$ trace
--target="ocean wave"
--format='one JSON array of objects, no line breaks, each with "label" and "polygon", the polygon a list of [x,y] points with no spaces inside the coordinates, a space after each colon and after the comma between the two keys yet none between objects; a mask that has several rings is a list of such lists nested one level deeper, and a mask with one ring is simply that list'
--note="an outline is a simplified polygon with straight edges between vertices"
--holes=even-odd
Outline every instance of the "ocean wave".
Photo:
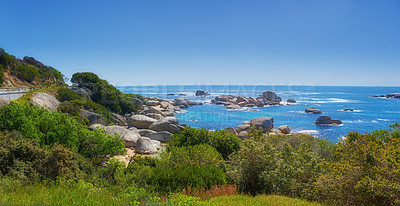
[{"label": "ocean wave", "polygon": [[307,112],[303,111],[288,111],[291,113],[298,113],[305,114]]},{"label": "ocean wave", "polygon": [[310,100],[302,100],[297,102],[313,103],[315,104],[336,103],[357,103],[360,101],[356,100],[343,99],[337,98],[328,98],[324,99],[314,98],[310,98]]},{"label": "ocean wave", "polygon": [[351,123],[349,124],[356,123],[362,123],[360,124],[369,123],[378,123],[378,121],[376,120],[367,121],[365,120],[344,120],[341,122],[346,123]]},{"label": "ocean wave", "polygon": [[383,121],[388,122],[389,121],[393,121],[389,119],[378,119],[376,120]]},{"label": "ocean wave", "polygon": [[317,130],[295,130],[292,132],[296,134],[299,133],[304,133],[314,135],[319,134],[319,131]]}]

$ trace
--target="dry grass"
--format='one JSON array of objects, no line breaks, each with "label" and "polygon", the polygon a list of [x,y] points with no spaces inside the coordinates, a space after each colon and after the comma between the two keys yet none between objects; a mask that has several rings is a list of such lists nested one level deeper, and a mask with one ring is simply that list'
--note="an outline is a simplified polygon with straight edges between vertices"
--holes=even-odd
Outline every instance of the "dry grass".
[{"label": "dry grass", "polygon": [[225,196],[238,195],[238,190],[236,185],[215,185],[217,186],[213,186],[211,189],[207,189],[203,187],[199,189],[193,189],[189,187],[185,189],[180,193],[190,196],[198,197],[204,200],[220,196]]}]

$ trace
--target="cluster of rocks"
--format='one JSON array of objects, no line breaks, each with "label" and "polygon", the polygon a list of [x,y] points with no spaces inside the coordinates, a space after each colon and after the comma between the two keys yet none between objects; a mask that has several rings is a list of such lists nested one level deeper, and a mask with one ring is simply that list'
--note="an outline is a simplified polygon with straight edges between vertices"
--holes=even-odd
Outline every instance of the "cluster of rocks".
[{"label": "cluster of rocks", "polygon": [[381,97],[386,98],[393,98],[400,99],[400,93],[391,93],[393,94],[379,95],[375,95],[371,97],[378,97],[383,98]]},{"label": "cluster of rocks", "polygon": [[[181,111],[181,108],[185,108],[200,104],[186,99],[177,98],[170,102],[170,101],[155,97],[151,97],[142,102],[141,102],[137,113],[127,114],[124,116],[118,114],[112,113],[113,121],[116,125],[107,126],[106,120],[100,115],[92,111],[85,110],[81,109],[80,114],[81,118],[86,117],[89,121],[89,128],[94,129],[100,128],[105,130],[108,134],[113,135],[117,134],[122,140],[123,138],[126,147],[135,147],[135,152],[142,154],[155,154],[162,144],[170,140],[172,134],[176,134],[183,130],[186,125],[180,125],[178,119],[173,115],[177,112]],[[49,111],[57,111],[60,103],[56,98],[49,94],[37,92],[38,93],[33,93],[30,99],[30,104],[34,106],[46,107]],[[4,104],[9,104],[9,102],[4,102]]]},{"label": "cluster of rocks", "polygon": [[264,117],[258,117],[254,118],[250,121],[246,121],[242,123],[244,124],[239,125],[235,128],[231,127],[224,129],[231,133],[236,135],[243,140],[247,138],[248,136],[248,132],[253,126],[257,128],[258,129],[262,129],[263,132],[268,134],[271,135],[285,135],[290,134],[291,130],[290,130],[289,126],[285,125],[281,126],[276,129],[274,129],[274,120],[272,117],[268,117],[262,116]]},{"label": "cluster of rocks", "polygon": [[[244,107],[257,107],[262,108],[262,107],[271,105],[275,106],[280,105],[284,105],[286,104],[282,102],[282,98],[278,96],[273,92],[269,91],[267,91],[260,95],[256,98],[252,97],[237,96],[231,95],[226,95],[216,96],[214,100],[210,100],[212,104],[223,105],[228,109],[236,110],[241,109]],[[293,99],[287,99],[287,104],[295,103],[297,102]]]},{"label": "cluster of rocks", "polygon": [[317,119],[314,123],[317,125],[338,125],[342,124],[342,121],[337,119],[331,119],[331,117],[326,115],[322,115],[317,118]]}]

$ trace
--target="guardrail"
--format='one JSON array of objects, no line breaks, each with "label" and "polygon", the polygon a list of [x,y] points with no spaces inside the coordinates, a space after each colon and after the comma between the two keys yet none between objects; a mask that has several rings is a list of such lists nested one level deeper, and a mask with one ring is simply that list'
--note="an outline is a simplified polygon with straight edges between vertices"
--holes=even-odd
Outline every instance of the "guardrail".
[{"label": "guardrail", "polygon": [[17,99],[22,96],[30,90],[30,88],[24,87],[14,87],[6,88],[2,87],[4,88],[0,88],[0,99],[13,100]]}]

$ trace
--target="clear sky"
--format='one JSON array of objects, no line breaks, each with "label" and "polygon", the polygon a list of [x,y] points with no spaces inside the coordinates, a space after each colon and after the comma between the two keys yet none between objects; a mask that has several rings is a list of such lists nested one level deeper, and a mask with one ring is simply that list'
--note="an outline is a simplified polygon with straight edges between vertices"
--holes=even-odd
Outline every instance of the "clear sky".
[{"label": "clear sky", "polygon": [[119,0],[97,1],[73,0],[63,1],[1,0],[0,46],[17,57],[32,56],[46,64],[56,68],[69,77],[75,72],[91,71],[115,85],[200,84],[250,84],[329,85],[363,85],[400,86],[400,0],[278,0],[274,1],[262,0]]}]

